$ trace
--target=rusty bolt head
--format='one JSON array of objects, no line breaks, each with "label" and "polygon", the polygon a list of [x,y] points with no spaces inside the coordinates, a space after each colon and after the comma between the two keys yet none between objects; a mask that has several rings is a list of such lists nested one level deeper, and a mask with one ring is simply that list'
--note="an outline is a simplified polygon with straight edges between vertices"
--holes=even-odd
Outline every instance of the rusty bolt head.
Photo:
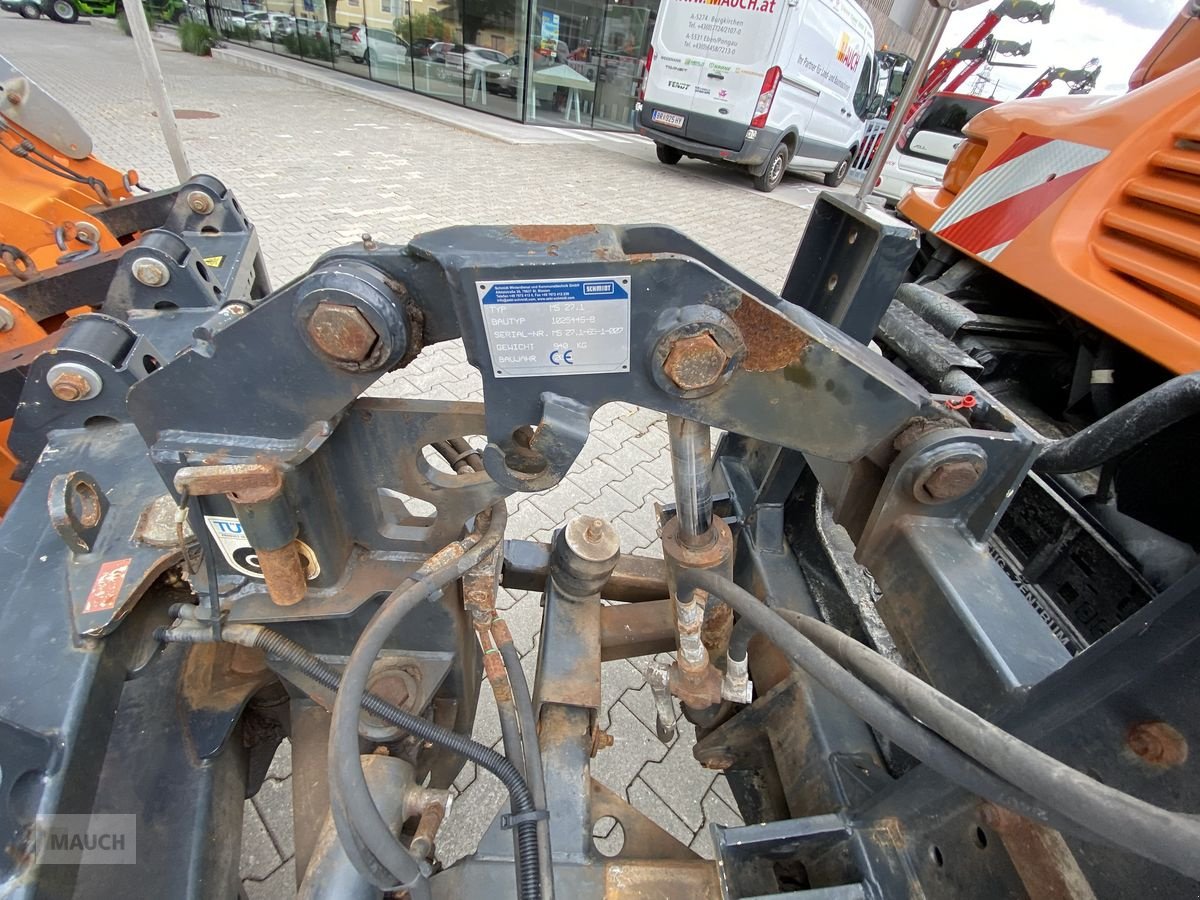
[{"label": "rusty bolt head", "polygon": [[340,362],[354,363],[366,361],[378,338],[378,334],[359,310],[352,306],[332,303],[320,303],[308,321],[308,332],[315,345],[325,354]]},{"label": "rusty bolt head", "polygon": [[987,466],[986,457],[964,454],[935,462],[919,475],[914,485],[914,495],[919,501],[927,503],[939,503],[961,498],[971,491],[978,483],[986,471]]},{"label": "rusty bolt head", "polygon": [[707,331],[675,340],[663,364],[663,371],[671,382],[684,391],[700,390],[716,385],[730,359],[711,333]]},{"label": "rusty bolt head", "polygon": [[1149,722],[1135,725],[1130,729],[1126,737],[1126,742],[1130,750],[1143,761],[1151,765],[1164,768],[1174,767],[1186,761],[1188,754],[1187,741],[1179,731],[1165,722]]},{"label": "rusty bolt head", "polygon": [[596,728],[592,734],[592,743],[590,756],[594,758],[600,750],[612,747],[614,743],[614,737],[601,728]]},{"label": "rusty bolt head", "polygon": [[87,398],[91,392],[91,386],[88,381],[83,375],[73,372],[64,372],[55,376],[50,383],[50,389],[54,396],[61,400],[68,402],[80,401]]}]

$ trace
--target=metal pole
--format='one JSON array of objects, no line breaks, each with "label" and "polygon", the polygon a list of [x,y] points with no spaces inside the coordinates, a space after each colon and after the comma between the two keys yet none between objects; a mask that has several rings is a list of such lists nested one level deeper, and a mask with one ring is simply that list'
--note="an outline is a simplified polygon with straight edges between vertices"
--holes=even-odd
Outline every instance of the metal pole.
[{"label": "metal pole", "polygon": [[178,180],[182,183],[190,178],[191,172],[172,107],[166,92],[163,76],[153,45],[148,22],[141,0],[129,0],[124,7],[138,57],[148,88],[157,110],[160,125]]},{"label": "metal pole", "polygon": [[709,539],[709,533],[712,523],[712,497],[709,477],[710,461],[710,431],[708,426],[675,416],[668,416],[668,426],[677,515],[680,523],[679,538],[685,546],[703,546]]},{"label": "metal pole", "polygon": [[857,193],[856,198],[861,204],[872,192],[887,158],[896,143],[908,109],[928,68],[935,50],[940,44],[951,10],[946,6],[941,6],[937,11],[915,65],[895,106],[894,111]]}]

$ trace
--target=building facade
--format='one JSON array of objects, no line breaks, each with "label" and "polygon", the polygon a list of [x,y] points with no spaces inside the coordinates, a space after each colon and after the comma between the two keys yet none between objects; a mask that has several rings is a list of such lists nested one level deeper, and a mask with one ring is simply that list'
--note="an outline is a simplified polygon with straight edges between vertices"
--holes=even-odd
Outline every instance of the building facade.
[{"label": "building facade", "polygon": [[[207,19],[230,41],[380,82],[500,116],[534,124],[622,131],[633,131],[635,110],[660,0],[192,0],[194,16]],[[916,40],[887,19],[893,0],[864,0],[875,25],[879,43],[908,54]]]}]

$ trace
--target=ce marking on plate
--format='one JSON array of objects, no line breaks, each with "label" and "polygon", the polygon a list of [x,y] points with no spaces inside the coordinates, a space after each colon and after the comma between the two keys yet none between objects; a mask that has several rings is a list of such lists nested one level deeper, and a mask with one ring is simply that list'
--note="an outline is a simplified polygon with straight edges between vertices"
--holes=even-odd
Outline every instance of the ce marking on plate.
[{"label": "ce marking on plate", "polygon": [[555,349],[549,355],[549,360],[552,364],[557,366],[562,365],[574,365],[572,357],[574,351],[570,349],[564,350]]}]

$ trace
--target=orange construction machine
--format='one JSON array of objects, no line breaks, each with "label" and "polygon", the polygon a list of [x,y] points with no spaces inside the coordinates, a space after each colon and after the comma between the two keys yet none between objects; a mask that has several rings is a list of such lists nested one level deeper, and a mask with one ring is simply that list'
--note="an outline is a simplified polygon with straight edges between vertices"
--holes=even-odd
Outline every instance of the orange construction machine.
[{"label": "orange construction machine", "polygon": [[965,129],[967,137],[948,166],[941,187],[914,189],[898,206],[904,216],[923,229],[932,260],[942,269],[965,255],[1073,316],[1079,326],[1090,326],[1176,374],[1200,369],[1200,20],[1192,2],[1136,71],[1131,92],[1119,98],[1065,97],[1005,103],[977,115]]},{"label": "orange construction machine", "polygon": [[69,112],[0,57],[0,284],[0,516],[20,486],[11,479],[17,461],[7,448],[11,414],[24,381],[23,366],[34,358],[29,345],[39,345],[75,311],[91,311],[87,305],[68,310],[37,295],[39,276],[63,266],[81,266],[129,241],[131,233],[120,220],[104,213],[132,197],[137,188],[137,173],[117,171],[94,158],[91,139]]}]

